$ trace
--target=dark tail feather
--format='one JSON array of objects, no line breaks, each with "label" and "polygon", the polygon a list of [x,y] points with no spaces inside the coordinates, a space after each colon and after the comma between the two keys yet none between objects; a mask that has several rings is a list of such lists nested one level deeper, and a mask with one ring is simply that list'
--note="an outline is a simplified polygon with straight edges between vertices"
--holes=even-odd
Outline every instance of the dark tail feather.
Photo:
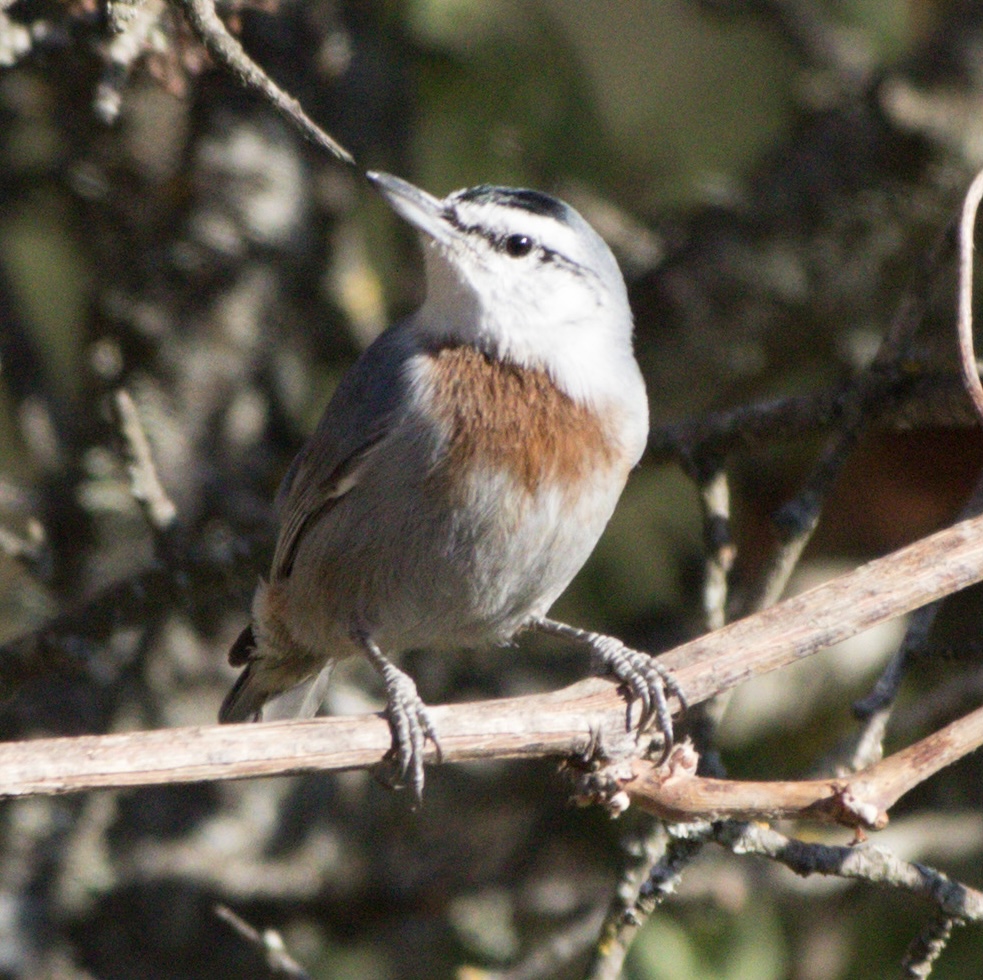
[{"label": "dark tail feather", "polygon": [[267,695],[256,687],[253,682],[254,669],[250,659],[256,648],[255,637],[251,626],[247,626],[241,633],[230,650],[228,660],[231,666],[245,666],[223,702],[219,712],[218,719],[221,724],[251,721],[260,720],[262,707]]},{"label": "dark tail feather", "polygon": [[243,629],[239,636],[232,646],[228,655],[228,661],[231,666],[238,667],[245,665],[256,648],[255,636],[251,624]]},{"label": "dark tail feather", "polygon": [[260,720],[262,707],[267,699],[267,693],[259,689],[254,683],[253,666],[247,665],[235,682],[222,704],[217,718],[221,724],[234,723]]},{"label": "dark tail feather", "polygon": [[314,717],[322,702],[331,676],[332,662],[328,661],[318,673],[306,674],[283,669],[283,664],[271,666],[267,658],[257,656],[255,636],[251,627],[246,627],[232,646],[228,657],[230,665],[244,668],[221,705],[218,717],[220,723],[235,723],[262,720],[264,706],[269,702],[268,720],[298,717]]}]

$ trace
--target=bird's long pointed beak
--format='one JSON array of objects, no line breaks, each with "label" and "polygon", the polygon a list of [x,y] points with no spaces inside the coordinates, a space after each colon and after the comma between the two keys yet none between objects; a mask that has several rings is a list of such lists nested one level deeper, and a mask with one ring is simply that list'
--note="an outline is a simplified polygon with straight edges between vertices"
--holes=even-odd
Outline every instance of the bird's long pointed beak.
[{"label": "bird's long pointed beak", "polygon": [[410,224],[439,242],[447,243],[454,235],[455,228],[447,219],[442,201],[403,179],[386,173],[371,171],[365,175],[395,211]]}]

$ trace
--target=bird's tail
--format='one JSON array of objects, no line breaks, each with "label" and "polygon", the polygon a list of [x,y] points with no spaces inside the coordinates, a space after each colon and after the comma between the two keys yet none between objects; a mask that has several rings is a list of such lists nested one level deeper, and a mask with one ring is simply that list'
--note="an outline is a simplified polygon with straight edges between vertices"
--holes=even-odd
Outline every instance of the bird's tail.
[{"label": "bird's tail", "polygon": [[220,707],[218,719],[221,724],[261,720],[263,704],[267,701],[267,693],[258,689],[254,682],[254,672],[251,664],[239,676]]},{"label": "bird's tail", "polygon": [[252,627],[246,627],[231,648],[229,655],[229,664],[245,667],[222,703],[218,718],[220,724],[289,718],[307,718],[315,715],[323,700],[330,678],[333,663],[329,661],[319,673],[305,678],[296,674],[285,677],[283,671],[273,668],[256,655],[257,647]]},{"label": "bird's tail", "polygon": [[224,700],[219,711],[218,719],[221,724],[260,720],[263,706],[269,695],[256,681],[256,663],[252,658],[256,649],[255,636],[251,626],[247,626],[241,633],[233,645],[227,657],[231,666],[245,666]]}]

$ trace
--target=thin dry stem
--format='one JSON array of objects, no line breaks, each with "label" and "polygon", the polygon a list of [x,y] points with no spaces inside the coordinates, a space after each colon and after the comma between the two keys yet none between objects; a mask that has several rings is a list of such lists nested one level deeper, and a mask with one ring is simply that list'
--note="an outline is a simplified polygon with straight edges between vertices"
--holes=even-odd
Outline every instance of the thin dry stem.
[{"label": "thin dry stem", "polygon": [[980,381],[978,368],[974,350],[972,305],[973,301],[973,266],[974,236],[977,212],[983,195],[983,171],[979,171],[971,184],[964,201],[959,228],[958,337],[961,369],[965,387],[979,416],[983,420],[983,386]]},{"label": "thin dry stem", "polygon": [[151,526],[158,532],[164,532],[171,527],[177,518],[177,508],[168,495],[159,478],[149,440],[132,398],[124,388],[116,392],[115,403],[120,421],[120,428],[126,442],[130,458],[129,469],[131,484],[131,492],[143,509]]},{"label": "thin dry stem", "polygon": [[264,957],[266,963],[272,974],[286,977],[292,980],[310,980],[310,974],[299,965],[288,952],[280,934],[274,930],[264,930],[260,932],[227,906],[219,904],[215,908],[215,914],[224,921],[245,940],[259,949]]},{"label": "thin dry stem", "polygon": [[216,11],[213,0],[172,0],[183,12],[198,39],[217,63],[229,70],[242,85],[256,92],[264,98],[308,139],[344,162],[354,166],[355,161],[350,153],[307,116],[297,100],[288,95],[247,55],[238,41],[228,30]]},{"label": "thin dry stem", "polygon": [[923,865],[905,861],[880,848],[872,846],[832,846],[802,842],[763,825],[728,821],[708,825],[712,839],[736,854],[757,854],[783,863],[797,874],[804,876],[815,874],[830,875],[899,888],[934,902],[941,914],[954,918],[976,921],[983,921],[983,893],[954,881],[946,876]]},{"label": "thin dry stem", "polygon": [[659,767],[647,760],[634,761],[635,777],[625,788],[631,798],[643,808],[661,818],[678,822],[691,820],[809,818],[867,830],[882,829],[888,822],[887,812],[900,797],[944,767],[954,763],[983,744],[983,709],[979,709],[924,739],[850,777],[794,781],[757,782],[699,778],[694,773],[695,760],[688,759],[685,748],[676,749],[665,767]]}]

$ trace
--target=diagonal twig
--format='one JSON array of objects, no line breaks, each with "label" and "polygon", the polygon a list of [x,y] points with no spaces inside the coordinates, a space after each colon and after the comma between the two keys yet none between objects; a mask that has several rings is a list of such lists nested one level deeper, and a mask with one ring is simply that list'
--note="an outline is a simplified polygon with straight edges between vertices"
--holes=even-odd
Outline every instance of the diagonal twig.
[{"label": "diagonal twig", "polygon": [[946,876],[923,865],[905,861],[883,849],[871,846],[851,847],[807,843],[788,837],[773,829],[757,824],[722,822],[708,825],[713,840],[735,853],[761,855],[781,862],[799,875],[832,875],[900,888],[934,902],[942,913],[955,918],[977,921],[983,920],[983,893],[954,881]]},{"label": "diagonal twig", "polygon": [[278,932],[268,929],[261,932],[242,918],[230,908],[222,904],[217,904],[214,909],[216,916],[224,921],[247,942],[261,951],[268,967],[273,974],[283,976],[295,980],[311,980],[310,974],[299,965],[288,952],[282,938]]},{"label": "diagonal twig", "polygon": [[172,0],[183,12],[198,39],[217,63],[229,70],[241,84],[259,94],[303,133],[306,138],[344,162],[352,165],[356,162],[349,152],[306,115],[298,101],[285,93],[246,53],[237,39],[232,35],[216,12],[214,0]]},{"label": "diagonal twig", "polygon": [[661,768],[642,758],[633,763],[635,777],[624,787],[630,798],[650,812],[666,820],[810,818],[862,829],[882,829],[888,822],[887,811],[905,794],[935,773],[983,745],[983,709],[978,709],[914,744],[852,776],[806,780],[760,782],[702,778],[694,775],[695,759],[687,760],[685,746],[674,751],[667,766]]}]

